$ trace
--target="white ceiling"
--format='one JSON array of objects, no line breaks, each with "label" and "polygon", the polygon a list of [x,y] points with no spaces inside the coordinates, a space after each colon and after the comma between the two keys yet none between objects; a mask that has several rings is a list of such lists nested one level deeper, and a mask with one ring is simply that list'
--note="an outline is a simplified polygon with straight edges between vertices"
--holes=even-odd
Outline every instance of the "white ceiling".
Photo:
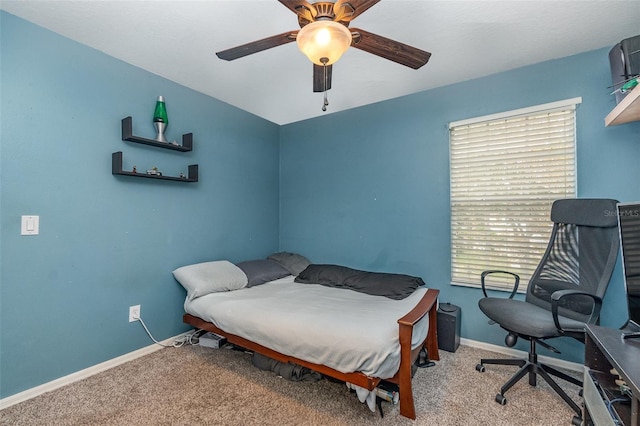
[{"label": "white ceiling", "polygon": [[218,59],[215,52],[298,28],[297,16],[276,0],[194,1],[115,1],[1,0],[0,7],[8,12],[165,78],[228,103],[278,124],[285,124],[446,85],[535,63],[613,45],[623,39],[640,34],[640,1],[536,0],[471,1],[445,0],[408,1],[383,0],[356,18],[350,25],[432,52],[430,62],[417,71],[356,49],[349,49],[334,66],[327,113],[322,111],[323,94],[312,92],[312,66],[294,42],[229,62]]}]

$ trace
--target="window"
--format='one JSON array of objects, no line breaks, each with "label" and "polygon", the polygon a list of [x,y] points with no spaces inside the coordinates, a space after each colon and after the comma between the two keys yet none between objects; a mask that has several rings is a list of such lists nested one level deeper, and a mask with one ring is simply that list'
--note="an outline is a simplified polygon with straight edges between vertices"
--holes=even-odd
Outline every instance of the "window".
[{"label": "window", "polygon": [[[578,98],[530,108],[450,123],[451,251],[453,284],[479,286],[481,272],[488,269],[499,269],[516,273],[521,276],[520,292],[524,290],[546,248],[552,227],[549,215],[552,202],[560,198],[574,198],[576,194],[576,172],[575,109],[582,99]],[[506,275],[492,277],[490,288],[511,290],[514,279]]]}]

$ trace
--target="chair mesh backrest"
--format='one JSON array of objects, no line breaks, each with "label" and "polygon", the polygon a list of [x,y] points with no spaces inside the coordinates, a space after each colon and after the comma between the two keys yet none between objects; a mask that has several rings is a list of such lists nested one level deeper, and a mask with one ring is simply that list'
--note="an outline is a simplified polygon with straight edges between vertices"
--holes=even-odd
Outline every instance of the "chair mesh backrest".
[{"label": "chair mesh backrest", "polygon": [[[549,244],[543,257],[529,283],[526,301],[550,310],[551,296],[554,291],[568,289],[577,289],[603,298],[618,256],[619,246],[616,214],[616,200],[571,199],[555,201],[551,215],[554,225]],[[592,299],[584,296],[575,296],[562,300],[559,311],[560,315],[586,322],[592,310]]]}]

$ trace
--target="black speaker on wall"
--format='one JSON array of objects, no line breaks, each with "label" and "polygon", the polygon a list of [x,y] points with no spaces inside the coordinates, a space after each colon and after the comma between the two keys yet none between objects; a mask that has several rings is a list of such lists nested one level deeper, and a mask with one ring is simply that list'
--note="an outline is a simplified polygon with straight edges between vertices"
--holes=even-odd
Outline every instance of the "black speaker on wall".
[{"label": "black speaker on wall", "polygon": [[451,352],[455,352],[459,346],[460,342],[461,310],[458,306],[448,303],[440,303],[437,313],[437,337],[439,349]]},{"label": "black speaker on wall", "polygon": [[[640,35],[620,41],[609,52],[609,57],[613,86],[614,89],[618,89],[628,80],[633,77],[640,75]],[[616,100],[617,104],[625,97],[628,92],[624,93],[617,91],[615,92]]]}]

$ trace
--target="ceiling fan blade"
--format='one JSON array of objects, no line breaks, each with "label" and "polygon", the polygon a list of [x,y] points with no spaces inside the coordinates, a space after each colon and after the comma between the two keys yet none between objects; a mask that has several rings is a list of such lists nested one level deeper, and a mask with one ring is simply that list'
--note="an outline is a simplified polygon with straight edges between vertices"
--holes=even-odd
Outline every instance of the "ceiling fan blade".
[{"label": "ceiling fan blade", "polygon": [[353,37],[351,46],[367,52],[409,67],[415,69],[419,68],[427,63],[432,53],[430,53],[394,40],[390,39],[359,29],[351,29]]},{"label": "ceiling fan blade", "polygon": [[334,12],[337,21],[349,22],[379,2],[381,0],[337,0],[334,5]]},{"label": "ceiling fan blade", "polygon": [[265,50],[292,42],[296,40],[297,31],[291,31],[284,33],[259,40],[218,52],[215,54],[221,59],[229,61],[253,54]]},{"label": "ceiling fan blade", "polygon": [[[313,64],[313,92],[323,92],[327,90],[331,89],[332,69],[332,65],[327,65],[326,67],[321,65]],[[325,67],[326,69],[326,80],[325,77]],[[326,89],[325,86],[325,80],[326,82]]]},{"label": "ceiling fan blade", "polygon": [[282,4],[293,12],[302,17],[310,21],[315,17],[317,13],[316,9],[313,5],[308,2],[304,0],[277,0]]}]

